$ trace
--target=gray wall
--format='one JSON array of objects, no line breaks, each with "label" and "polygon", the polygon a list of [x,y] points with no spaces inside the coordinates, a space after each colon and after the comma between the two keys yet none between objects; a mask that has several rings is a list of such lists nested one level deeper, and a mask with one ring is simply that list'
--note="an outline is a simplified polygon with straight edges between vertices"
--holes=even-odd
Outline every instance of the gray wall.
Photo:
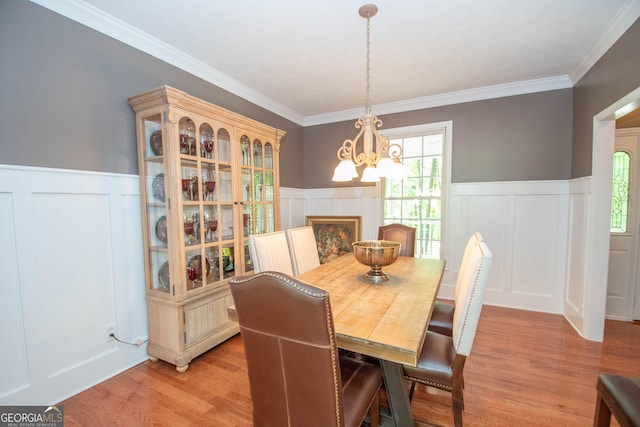
[{"label": "gray wall", "polygon": [[[388,115],[379,117],[383,122],[382,129],[453,120],[452,156],[452,182],[468,182],[569,179],[571,171],[571,145],[572,89],[565,89],[461,104]],[[304,129],[305,188],[317,188],[350,185],[365,185],[356,180],[348,183],[333,183],[330,179],[337,160],[336,152],[344,140],[356,136],[354,121],[308,127]]]},{"label": "gray wall", "polygon": [[573,102],[574,106],[573,125],[572,178],[576,178],[592,175],[593,117],[640,86],[640,19],[636,21],[625,33],[589,71],[577,84],[574,88]]},{"label": "gray wall", "polygon": [[135,134],[135,118],[126,98],[139,93],[166,84],[218,105],[286,131],[281,148],[281,186],[302,187],[302,127],[157,59],[28,1],[0,0],[0,131],[0,163],[5,164],[138,174]]},{"label": "gray wall", "polygon": [[[0,163],[137,174],[133,113],[126,101],[129,96],[166,84],[216,104],[286,131],[281,153],[281,185],[291,187],[315,188],[333,186],[330,177],[336,161],[336,151],[344,140],[356,136],[352,121],[304,128],[174,67],[30,2],[14,0],[0,0],[0,130]],[[453,119],[452,178],[454,182],[567,179],[591,175],[592,116],[640,85],[640,23],[636,22],[573,89],[545,92],[381,116],[384,129]]]}]

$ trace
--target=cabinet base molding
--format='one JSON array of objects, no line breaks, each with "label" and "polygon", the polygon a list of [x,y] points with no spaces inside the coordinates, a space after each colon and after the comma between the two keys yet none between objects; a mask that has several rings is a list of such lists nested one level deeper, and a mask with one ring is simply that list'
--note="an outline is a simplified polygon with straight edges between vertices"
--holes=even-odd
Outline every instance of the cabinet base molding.
[{"label": "cabinet base molding", "polygon": [[149,323],[149,342],[147,346],[147,352],[151,358],[159,359],[176,366],[178,372],[185,372],[190,362],[196,357],[240,332],[238,323],[229,319],[226,308],[233,303],[228,286],[213,291],[182,303],[177,303],[150,297],[147,298],[147,308]]}]

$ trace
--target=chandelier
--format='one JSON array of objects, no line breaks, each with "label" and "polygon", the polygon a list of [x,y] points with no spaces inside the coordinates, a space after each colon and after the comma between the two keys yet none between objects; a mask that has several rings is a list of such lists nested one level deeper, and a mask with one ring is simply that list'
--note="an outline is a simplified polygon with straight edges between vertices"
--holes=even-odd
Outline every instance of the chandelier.
[{"label": "chandelier", "polygon": [[[359,9],[359,15],[367,20],[366,71],[366,86],[365,113],[356,121],[355,126],[359,131],[355,138],[345,140],[342,146],[338,149],[337,156],[340,161],[334,170],[333,181],[348,181],[358,177],[357,166],[366,165],[361,180],[363,182],[378,182],[380,177],[391,179],[401,179],[405,177],[405,171],[400,159],[402,148],[397,144],[389,144],[388,138],[379,134],[378,129],[383,122],[371,113],[370,96],[370,19],[375,16],[378,10],[377,6],[368,3]],[[362,140],[362,151],[357,153],[358,140]]]}]

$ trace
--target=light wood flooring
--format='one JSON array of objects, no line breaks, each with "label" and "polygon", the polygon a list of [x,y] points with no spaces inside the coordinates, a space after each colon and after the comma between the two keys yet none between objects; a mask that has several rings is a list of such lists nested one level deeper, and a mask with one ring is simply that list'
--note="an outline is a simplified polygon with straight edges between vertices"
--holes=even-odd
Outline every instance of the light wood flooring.
[{"label": "light wood flooring", "polygon": [[[465,426],[591,426],[596,400],[595,384],[600,371],[640,377],[640,324],[606,320],[604,343],[589,342],[581,338],[562,316],[495,307],[484,306],[472,352],[465,365]],[[173,366],[162,362],[145,362],[63,402],[66,426],[252,426],[252,420],[248,378],[241,339],[238,335],[194,360],[187,371],[180,375]],[[449,426],[453,423],[448,397],[420,387],[416,392],[412,405],[416,418],[436,425]]]}]

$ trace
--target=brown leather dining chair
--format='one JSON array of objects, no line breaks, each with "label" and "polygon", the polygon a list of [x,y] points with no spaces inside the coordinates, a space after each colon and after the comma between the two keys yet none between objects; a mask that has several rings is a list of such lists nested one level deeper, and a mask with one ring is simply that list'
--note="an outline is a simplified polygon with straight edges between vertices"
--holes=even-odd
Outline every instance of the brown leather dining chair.
[{"label": "brown leather dining chair", "polygon": [[[442,334],[452,336],[454,313],[461,287],[463,286],[462,281],[462,277],[459,273],[455,287],[453,304],[442,301],[435,301],[428,328],[428,330]],[[475,232],[467,241],[460,266],[461,271],[465,263],[469,263],[469,254],[474,245],[480,241],[484,241],[482,234],[479,232]]]},{"label": "brown leather dining chair", "polygon": [[463,370],[465,362],[471,351],[483,303],[484,293],[492,260],[492,255],[485,243],[479,240],[471,249],[468,262],[460,270],[464,286],[460,288],[459,303],[454,313],[452,337],[430,331],[428,331],[416,367],[404,365],[404,377],[412,382],[410,392],[410,399],[412,399],[416,383],[451,392],[454,423],[456,427],[462,426],[462,412],[464,408],[463,391]]},{"label": "brown leather dining chair", "polygon": [[620,427],[636,427],[640,426],[640,384],[640,378],[624,376],[610,373],[601,373],[598,378],[596,387],[597,391],[597,398],[593,427],[609,427],[611,424],[612,413]]},{"label": "brown leather dining chair", "polygon": [[231,292],[234,300],[246,357],[255,426],[282,426],[353,427],[360,426],[369,411],[371,425],[379,426],[379,396],[382,383],[382,374],[379,367],[362,361],[338,356],[332,312],[328,293],[285,274],[269,271],[250,276],[233,278],[230,282]]},{"label": "brown leather dining chair", "polygon": [[378,240],[387,240],[401,243],[399,255],[404,256],[414,257],[415,249],[415,243],[416,229],[399,223],[395,223],[383,226],[379,226],[378,235]]}]

